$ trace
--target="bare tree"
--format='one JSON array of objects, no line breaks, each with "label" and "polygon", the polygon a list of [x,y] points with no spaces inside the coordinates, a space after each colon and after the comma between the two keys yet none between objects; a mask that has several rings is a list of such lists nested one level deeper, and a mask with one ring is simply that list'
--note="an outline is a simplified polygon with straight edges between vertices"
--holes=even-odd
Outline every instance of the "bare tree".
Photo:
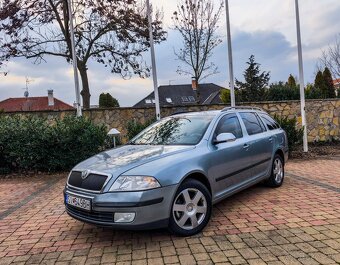
[{"label": "bare tree", "polygon": [[323,51],[322,56],[320,59],[320,62],[331,71],[333,78],[340,78],[340,33],[336,38],[334,43],[329,45],[327,49]]},{"label": "bare tree", "polygon": [[[149,75],[150,70],[141,54],[149,49],[148,23],[145,5],[137,0],[73,0],[76,20],[75,27],[75,36],[77,63],[82,82],[82,94],[84,108],[90,108],[90,92],[87,71],[88,63],[90,59],[100,63],[109,68],[111,72],[119,74],[124,78],[128,78],[135,74],[143,78]],[[0,45],[0,63],[15,57],[24,57],[28,59],[33,59],[36,64],[45,61],[45,56],[55,56],[63,58],[68,62],[72,60],[67,0],[1,0],[2,4],[0,8],[0,30],[2,38]],[[156,42],[165,41],[165,32],[162,28],[161,14],[155,11],[156,15],[153,24],[154,35]]]},{"label": "bare tree", "polygon": [[217,36],[218,23],[223,7],[223,1],[221,0],[216,9],[212,0],[179,0],[177,7],[177,11],[174,12],[172,19],[174,24],[174,28],[180,33],[183,39],[183,48],[175,52],[176,57],[186,65],[186,68],[179,67],[177,71],[180,74],[190,75],[196,79],[197,83],[209,76],[217,73],[217,68],[215,64],[209,61],[213,53],[213,51],[222,41],[218,35]]}]

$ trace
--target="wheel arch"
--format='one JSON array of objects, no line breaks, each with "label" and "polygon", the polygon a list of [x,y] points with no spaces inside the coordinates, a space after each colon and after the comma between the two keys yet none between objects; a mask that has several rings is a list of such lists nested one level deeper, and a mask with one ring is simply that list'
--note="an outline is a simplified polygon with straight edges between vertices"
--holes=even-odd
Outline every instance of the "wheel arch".
[{"label": "wheel arch", "polygon": [[283,164],[285,164],[285,160],[284,151],[283,153],[282,149],[277,149],[274,155],[274,156],[278,154],[279,155],[280,155],[283,161]]},{"label": "wheel arch", "polygon": [[181,183],[188,179],[194,179],[201,182],[202,183],[207,187],[211,195],[212,195],[212,188],[210,182],[208,178],[203,172],[199,171],[194,171],[189,173],[182,179]]}]

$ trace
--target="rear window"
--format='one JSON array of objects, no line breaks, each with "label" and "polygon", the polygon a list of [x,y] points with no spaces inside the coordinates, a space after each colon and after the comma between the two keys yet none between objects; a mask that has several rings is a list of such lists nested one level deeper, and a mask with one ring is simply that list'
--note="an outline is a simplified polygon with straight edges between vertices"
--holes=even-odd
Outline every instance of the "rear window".
[{"label": "rear window", "polygon": [[240,115],[245,125],[248,135],[252,135],[260,133],[262,133],[264,130],[262,126],[255,113],[249,112],[250,113],[245,112],[241,112]]},{"label": "rear window", "polygon": [[280,128],[279,124],[272,118],[268,115],[266,114],[262,114],[260,115],[262,119],[268,128],[270,130],[274,130]]}]

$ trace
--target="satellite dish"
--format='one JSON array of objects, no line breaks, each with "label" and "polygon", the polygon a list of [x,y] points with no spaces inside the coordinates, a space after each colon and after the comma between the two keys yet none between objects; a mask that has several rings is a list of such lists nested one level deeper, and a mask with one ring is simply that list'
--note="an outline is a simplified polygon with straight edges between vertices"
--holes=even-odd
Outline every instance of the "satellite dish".
[{"label": "satellite dish", "polygon": [[26,90],[24,93],[24,95],[27,99],[29,95],[29,94],[30,93]]}]

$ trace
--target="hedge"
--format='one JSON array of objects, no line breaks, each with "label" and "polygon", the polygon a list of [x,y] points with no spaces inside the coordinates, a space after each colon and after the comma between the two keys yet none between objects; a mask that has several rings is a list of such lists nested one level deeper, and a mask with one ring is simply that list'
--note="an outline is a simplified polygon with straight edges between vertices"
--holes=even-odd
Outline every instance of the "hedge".
[{"label": "hedge", "polygon": [[105,126],[101,125],[95,125],[86,118],[79,118],[72,116],[68,116],[62,119],[49,120],[32,116],[24,118],[19,116],[0,116],[0,172],[4,172],[16,170],[30,170],[53,171],[69,170],[79,162],[99,152],[105,145],[107,137],[107,132]]}]

